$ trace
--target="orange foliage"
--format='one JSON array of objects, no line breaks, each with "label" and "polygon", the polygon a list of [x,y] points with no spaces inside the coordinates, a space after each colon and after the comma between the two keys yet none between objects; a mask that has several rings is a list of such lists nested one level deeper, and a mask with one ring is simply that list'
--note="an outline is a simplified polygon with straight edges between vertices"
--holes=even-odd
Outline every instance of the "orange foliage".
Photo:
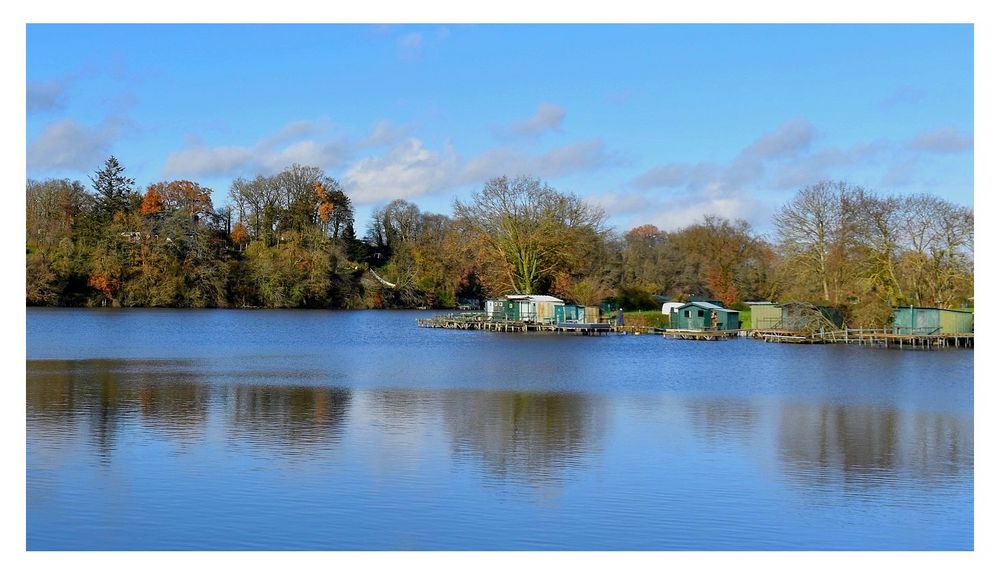
[{"label": "orange foliage", "polygon": [[572,293],[572,288],[573,280],[569,273],[564,271],[561,271],[555,276],[550,293],[558,297],[569,297]]},{"label": "orange foliage", "polygon": [[738,290],[731,276],[725,274],[722,269],[716,266],[711,266],[707,273],[707,286],[713,296],[728,306],[735,304],[738,297]]},{"label": "orange foliage", "polygon": [[657,227],[651,224],[644,224],[631,229],[628,233],[638,236],[647,237],[652,237],[658,235],[662,233]]},{"label": "orange foliage", "polygon": [[242,244],[248,242],[250,238],[249,234],[247,230],[241,222],[237,222],[233,228],[231,234],[230,234],[232,241],[238,244]]},{"label": "orange foliage", "polygon": [[320,182],[314,182],[313,187],[317,200],[319,204],[318,215],[320,222],[325,223],[329,222],[336,208],[334,204],[329,201],[327,191],[324,185]]},{"label": "orange foliage", "polygon": [[146,215],[158,213],[164,209],[163,200],[157,189],[151,186],[144,197],[139,210],[141,215]]},{"label": "orange foliage", "polygon": [[322,223],[326,223],[330,221],[332,215],[336,208],[333,204],[327,201],[323,201],[319,207],[319,218]]},{"label": "orange foliage", "polygon": [[110,279],[102,275],[95,274],[90,276],[88,281],[89,285],[97,290],[110,299],[120,285],[119,281],[112,279]]}]

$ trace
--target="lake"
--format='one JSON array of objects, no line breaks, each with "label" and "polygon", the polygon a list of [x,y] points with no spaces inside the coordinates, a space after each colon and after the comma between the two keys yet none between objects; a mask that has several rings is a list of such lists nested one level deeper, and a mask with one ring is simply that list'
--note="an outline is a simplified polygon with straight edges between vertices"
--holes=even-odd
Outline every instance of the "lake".
[{"label": "lake", "polygon": [[853,345],[788,345],[741,339],[713,342],[672,340],[654,336],[579,336],[493,333],[417,328],[415,321],[434,312],[28,309],[27,314],[26,415],[26,533],[28,550],[971,550],[973,546],[973,351],[897,351]]}]

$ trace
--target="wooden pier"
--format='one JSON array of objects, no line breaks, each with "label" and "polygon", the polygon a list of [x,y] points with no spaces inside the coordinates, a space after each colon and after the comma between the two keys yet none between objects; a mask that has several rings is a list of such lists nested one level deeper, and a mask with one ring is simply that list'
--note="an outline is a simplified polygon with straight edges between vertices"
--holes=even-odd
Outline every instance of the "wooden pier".
[{"label": "wooden pier", "polygon": [[740,330],[693,330],[671,329],[662,329],[657,332],[661,334],[666,338],[672,338],[686,340],[703,340],[707,341],[724,340],[740,336]]},{"label": "wooden pier", "polygon": [[511,333],[544,332],[565,333],[593,336],[606,335],[613,332],[623,334],[659,334],[666,338],[686,340],[711,341],[726,340],[739,337],[747,337],[771,343],[806,344],[854,344],[884,348],[916,350],[936,350],[948,348],[974,348],[974,334],[930,334],[920,335],[898,334],[887,328],[876,329],[802,330],[767,329],[713,330],[690,330],[629,326],[617,326],[607,322],[592,323],[491,319],[481,312],[467,313],[458,313],[416,320],[419,327]]},{"label": "wooden pier", "polygon": [[438,328],[464,330],[476,330],[494,332],[510,332],[514,333],[537,332],[571,333],[581,335],[595,336],[609,334],[612,330],[612,325],[608,323],[595,323],[565,322],[491,319],[480,313],[464,313],[417,320],[418,326],[425,328]]},{"label": "wooden pier", "polygon": [[750,331],[750,337],[771,342],[805,344],[857,344],[875,347],[917,350],[925,350],[949,348],[974,348],[974,334],[898,334],[889,329],[848,329],[813,332],[772,329]]}]

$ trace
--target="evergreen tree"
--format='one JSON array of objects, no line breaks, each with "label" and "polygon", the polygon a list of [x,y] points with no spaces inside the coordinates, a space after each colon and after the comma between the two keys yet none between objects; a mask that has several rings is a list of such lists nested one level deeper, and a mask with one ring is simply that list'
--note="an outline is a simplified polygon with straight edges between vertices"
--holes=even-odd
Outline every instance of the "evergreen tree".
[{"label": "evergreen tree", "polygon": [[140,204],[141,197],[135,187],[135,179],[125,176],[125,169],[114,156],[111,156],[91,179],[95,192],[96,203],[95,211],[99,220],[103,223],[109,223],[116,212],[127,213]]}]

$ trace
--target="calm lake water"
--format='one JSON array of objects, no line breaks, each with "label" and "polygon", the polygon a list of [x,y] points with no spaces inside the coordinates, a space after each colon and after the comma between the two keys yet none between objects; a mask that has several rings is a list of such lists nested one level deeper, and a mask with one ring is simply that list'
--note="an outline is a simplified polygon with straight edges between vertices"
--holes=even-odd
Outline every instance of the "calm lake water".
[{"label": "calm lake water", "polygon": [[822,550],[973,549],[973,351],[894,351],[855,346],[783,345],[747,340],[692,342],[645,336],[588,337],[498,334],[418,328],[414,321],[430,312],[222,311],[27,309],[26,440],[27,548],[31,550],[433,549]]}]

